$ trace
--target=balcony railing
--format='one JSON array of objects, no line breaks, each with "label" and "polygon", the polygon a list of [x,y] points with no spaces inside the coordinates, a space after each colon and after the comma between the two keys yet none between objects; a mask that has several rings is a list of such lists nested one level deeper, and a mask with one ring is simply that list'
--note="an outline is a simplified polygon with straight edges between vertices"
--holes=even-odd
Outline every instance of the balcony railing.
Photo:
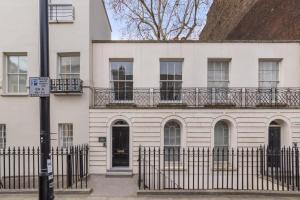
[{"label": "balcony railing", "polygon": [[164,90],[148,88],[144,88],[127,90],[119,90],[100,88],[94,88],[94,108],[119,107],[138,107],[143,108],[167,107],[199,108],[300,108],[300,88],[183,88],[180,90]]},{"label": "balcony railing", "polygon": [[74,8],[72,4],[49,4],[49,22],[73,22],[74,20]]},{"label": "balcony railing", "polygon": [[69,93],[80,94],[83,92],[83,81],[80,79],[51,79],[51,92],[54,93],[59,93],[59,94],[64,93],[71,94]]}]

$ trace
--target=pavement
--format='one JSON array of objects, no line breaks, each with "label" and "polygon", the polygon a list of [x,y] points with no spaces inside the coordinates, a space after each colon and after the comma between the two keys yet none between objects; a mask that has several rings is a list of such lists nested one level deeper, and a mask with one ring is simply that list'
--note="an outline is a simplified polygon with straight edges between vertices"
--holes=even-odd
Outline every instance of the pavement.
[{"label": "pavement", "polygon": [[[281,197],[277,195],[272,196],[236,195],[222,195],[218,194],[206,195],[168,195],[160,196],[156,195],[139,196],[137,194],[137,177],[129,177],[125,178],[115,177],[108,177],[99,175],[92,175],[89,180],[89,187],[93,188],[93,192],[89,195],[85,194],[79,194],[57,195],[55,196],[55,200],[174,200],[172,199],[184,200],[242,200],[240,199],[247,200],[295,200],[300,199],[300,192],[298,197]],[[37,200],[39,195],[27,194],[0,194],[0,200]]]}]

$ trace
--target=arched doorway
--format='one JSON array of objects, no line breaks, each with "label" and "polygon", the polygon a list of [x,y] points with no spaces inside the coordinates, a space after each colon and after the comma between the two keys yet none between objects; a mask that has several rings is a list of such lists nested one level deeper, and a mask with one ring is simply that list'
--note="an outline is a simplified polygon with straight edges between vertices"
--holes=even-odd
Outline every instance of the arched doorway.
[{"label": "arched doorway", "polygon": [[129,149],[130,151],[129,142],[129,126],[127,122],[123,120],[117,120],[112,126],[112,167],[129,167]]}]

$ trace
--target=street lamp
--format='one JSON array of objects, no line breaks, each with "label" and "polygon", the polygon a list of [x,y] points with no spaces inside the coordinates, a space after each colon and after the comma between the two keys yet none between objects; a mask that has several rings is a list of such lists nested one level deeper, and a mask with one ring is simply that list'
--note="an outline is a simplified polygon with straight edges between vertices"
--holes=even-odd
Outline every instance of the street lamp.
[{"label": "street lamp", "polygon": [[[51,148],[50,139],[50,96],[40,96],[40,138],[41,160],[41,169],[39,173],[39,200],[50,200],[54,199],[53,180],[52,164],[52,160],[50,154],[50,146]],[[48,16],[48,0],[39,0],[40,32],[40,77],[44,77],[49,80],[49,39]]]}]

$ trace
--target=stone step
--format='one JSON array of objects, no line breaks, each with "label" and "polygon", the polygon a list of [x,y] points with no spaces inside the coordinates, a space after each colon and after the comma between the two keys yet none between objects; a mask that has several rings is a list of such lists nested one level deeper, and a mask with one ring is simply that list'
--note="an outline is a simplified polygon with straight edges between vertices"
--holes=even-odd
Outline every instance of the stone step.
[{"label": "stone step", "polygon": [[133,176],[133,172],[132,170],[124,169],[109,169],[111,170],[107,170],[106,175],[108,177],[129,177]]}]

